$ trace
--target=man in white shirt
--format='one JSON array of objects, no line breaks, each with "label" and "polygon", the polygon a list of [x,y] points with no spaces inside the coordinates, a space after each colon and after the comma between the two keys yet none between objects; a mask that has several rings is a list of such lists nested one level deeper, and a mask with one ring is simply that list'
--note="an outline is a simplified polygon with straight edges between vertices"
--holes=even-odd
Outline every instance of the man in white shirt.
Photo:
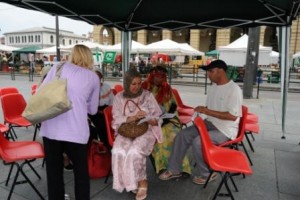
[{"label": "man in white shirt", "polygon": [[[203,70],[207,70],[208,77],[213,83],[208,92],[206,102],[206,106],[196,106],[195,111],[207,116],[205,123],[211,139],[214,144],[220,144],[232,139],[236,138],[238,131],[240,117],[242,116],[242,103],[243,99],[242,92],[239,86],[231,80],[228,79],[226,74],[227,64],[221,60],[215,60],[208,65],[202,67]],[[189,147],[192,146],[192,148],[195,160],[199,169],[199,174],[195,174],[192,181],[197,184],[205,184],[206,180],[210,173],[207,165],[204,160],[201,149],[201,144],[199,134],[197,129],[194,125],[180,131],[175,138],[169,162],[168,170],[163,173],[158,177],[162,180],[167,180],[181,176],[181,168],[182,161]],[[215,180],[218,174],[213,174],[209,181]]]}]

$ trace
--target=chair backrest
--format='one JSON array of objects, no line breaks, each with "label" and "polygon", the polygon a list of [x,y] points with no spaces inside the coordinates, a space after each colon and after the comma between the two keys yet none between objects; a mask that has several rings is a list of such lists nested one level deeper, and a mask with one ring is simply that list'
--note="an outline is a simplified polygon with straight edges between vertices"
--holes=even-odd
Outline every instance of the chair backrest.
[{"label": "chair backrest", "polygon": [[173,93],[175,97],[176,101],[178,105],[178,107],[184,107],[184,105],[181,98],[177,89],[173,88],[172,89]]},{"label": "chair backrest", "polygon": [[35,94],[36,90],[38,86],[37,84],[32,84],[31,89],[31,93],[32,95]]},{"label": "chair backrest", "polygon": [[9,142],[5,137],[3,132],[0,131],[0,158],[3,158],[1,159],[5,158],[4,151],[4,150],[8,144]]},{"label": "chair backrest", "polygon": [[117,92],[113,87],[111,90],[114,95],[118,94],[117,93]]},{"label": "chair backrest", "polygon": [[248,107],[247,107],[243,105],[242,108],[242,117],[240,118],[239,127],[238,131],[237,136],[234,140],[230,140],[219,145],[220,146],[228,146],[232,144],[236,144],[243,141],[245,133],[245,126],[247,121]]},{"label": "chair backrest", "polygon": [[248,107],[243,105],[242,108],[242,117],[240,118],[239,127],[237,138],[238,138],[242,141],[244,137],[245,131],[245,127],[247,120],[248,111]]},{"label": "chair backrest", "polygon": [[114,85],[114,89],[115,89],[117,93],[123,91],[124,88],[123,87],[121,84],[116,84]]},{"label": "chair backrest", "polygon": [[23,96],[19,93],[10,93],[12,94],[8,94],[1,96],[1,102],[3,113],[4,120],[5,122],[16,117],[20,117],[22,114],[26,106],[26,102]]},{"label": "chair backrest", "polygon": [[7,87],[3,88],[0,88],[0,97],[7,94],[14,93],[19,93],[18,89],[14,87]]},{"label": "chair backrest", "polygon": [[196,127],[198,130],[200,136],[201,142],[202,152],[204,159],[207,163],[210,163],[209,159],[210,155],[210,149],[214,148],[213,147],[213,144],[208,133],[206,126],[202,118],[200,117],[196,117],[194,121],[194,123]]},{"label": "chair backrest", "polygon": [[112,106],[107,106],[109,107],[106,107],[103,111],[105,118],[105,120],[107,132],[108,141],[110,146],[113,147],[114,139],[115,141],[114,134],[115,134],[114,131],[111,126],[112,120],[113,120],[112,115]]}]

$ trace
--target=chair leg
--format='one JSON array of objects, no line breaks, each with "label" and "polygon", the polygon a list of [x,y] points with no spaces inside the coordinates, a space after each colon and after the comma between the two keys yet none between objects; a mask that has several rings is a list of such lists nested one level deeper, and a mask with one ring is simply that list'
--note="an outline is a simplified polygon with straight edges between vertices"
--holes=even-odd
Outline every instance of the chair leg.
[{"label": "chair leg", "polygon": [[34,125],[35,127],[34,136],[33,137],[33,141],[37,140],[36,139],[36,135],[39,128],[39,125],[38,124]]},{"label": "chair leg", "polygon": [[207,188],[205,187],[207,186],[212,175],[214,171],[210,171],[210,173],[207,179],[206,180],[205,184],[204,184],[203,188]]},{"label": "chair leg", "polygon": [[22,169],[25,163],[23,163],[19,168],[20,171],[23,176],[30,185],[42,200],[44,200],[44,198],[41,194],[33,184],[28,177],[23,171],[23,169]]},{"label": "chair leg", "polygon": [[[225,183],[225,186],[228,193],[226,196],[229,195],[230,196],[232,200],[234,200],[233,194],[232,193],[228,185],[228,181],[227,183],[228,178],[227,178],[224,183]],[[229,174],[229,177],[232,181],[232,178]]]},{"label": "chair leg", "polygon": [[[228,178],[230,178],[236,190],[237,190],[236,186],[232,178],[231,179],[231,174],[229,172],[225,172],[225,173],[222,178],[221,182],[218,187],[217,190],[214,195],[213,200],[214,200],[218,197],[216,196],[230,196],[232,200],[234,200],[233,194],[232,193],[228,185]],[[221,187],[222,189],[223,184],[225,184],[226,189],[228,193],[226,194],[227,193],[223,194],[225,193],[220,193]]]},{"label": "chair leg", "polygon": [[104,183],[106,184],[108,181],[110,175],[112,171],[111,167],[105,179]]},{"label": "chair leg", "polygon": [[[10,135],[14,138],[17,139],[18,138],[16,134],[12,125],[10,123],[9,126],[9,132],[10,130],[12,134]],[[14,140],[14,139],[13,138],[13,140]]]},{"label": "chair leg", "polygon": [[245,136],[245,137],[249,145],[251,150],[254,152],[255,152],[255,151],[250,140],[248,136],[248,134],[246,131]]},{"label": "chair leg", "polygon": [[252,161],[248,153],[247,149],[246,149],[244,144],[242,140],[241,143],[241,144],[248,159],[252,167],[253,165]]},{"label": "chair leg", "polygon": [[223,176],[221,181],[214,195],[213,200],[215,200],[217,197],[223,185],[227,178],[227,177],[226,173],[227,175],[227,171]]},{"label": "chair leg", "polygon": [[[11,197],[15,186],[17,182],[18,176],[20,171],[19,166],[18,167],[14,180],[11,188],[8,196],[7,200],[10,200]],[[16,165],[18,165],[17,162]]]},{"label": "chair leg", "polygon": [[43,159],[42,168],[43,168],[45,164],[45,158]]},{"label": "chair leg", "polygon": [[12,139],[12,141],[15,141],[15,139],[10,129],[8,131],[4,133],[5,138],[8,140]]},{"label": "chair leg", "polygon": [[156,172],[156,170],[155,161],[151,153],[149,156],[149,158],[153,167],[155,174]]},{"label": "chair leg", "polygon": [[40,180],[41,178],[40,176],[35,169],[33,167],[30,162],[34,161],[35,160],[36,160],[35,158],[34,160],[27,161],[26,159],[25,163],[27,164],[28,164],[28,165],[31,169],[36,175]]},{"label": "chair leg", "polygon": [[14,163],[11,163],[11,165],[9,173],[6,181],[5,186],[7,186],[12,172],[14,165]]},{"label": "chair leg", "polygon": [[230,175],[229,177],[233,185],[236,192],[238,192],[238,189],[235,183],[235,181],[234,181],[232,176]]},{"label": "chair leg", "polygon": [[250,134],[253,140],[254,142],[255,140],[255,139],[252,132],[248,132],[246,133]]}]

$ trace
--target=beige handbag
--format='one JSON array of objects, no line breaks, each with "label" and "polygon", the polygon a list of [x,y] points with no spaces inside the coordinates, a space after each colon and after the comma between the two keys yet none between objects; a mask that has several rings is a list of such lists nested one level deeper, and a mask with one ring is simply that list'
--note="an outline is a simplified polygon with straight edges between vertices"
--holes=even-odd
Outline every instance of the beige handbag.
[{"label": "beige handbag", "polygon": [[24,111],[22,115],[24,117],[33,124],[39,123],[46,120],[53,118],[71,109],[72,105],[67,95],[67,79],[60,79],[62,68],[64,63],[60,63],[57,65],[57,69],[55,77],[53,80],[46,84],[41,88],[30,98]]},{"label": "beige handbag", "polygon": [[[122,123],[118,130],[118,133],[123,136],[126,137],[133,139],[142,135],[148,130],[148,123],[146,122],[144,122],[140,124],[138,124],[139,120],[135,121],[126,123]],[[129,100],[125,103],[123,111],[123,115],[125,115],[125,111],[126,107],[127,106],[129,102],[131,102],[140,110],[141,110],[139,106],[133,100]]]}]

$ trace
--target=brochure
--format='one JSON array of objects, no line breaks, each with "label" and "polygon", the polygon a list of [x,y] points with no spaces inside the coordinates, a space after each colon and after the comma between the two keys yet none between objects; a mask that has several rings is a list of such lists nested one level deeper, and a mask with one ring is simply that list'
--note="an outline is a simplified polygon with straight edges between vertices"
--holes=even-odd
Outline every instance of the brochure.
[{"label": "brochure", "polygon": [[[166,113],[162,115],[158,118],[163,119],[170,119],[175,117],[175,113]],[[152,119],[156,119],[154,118],[156,117],[149,116],[142,118],[138,123],[138,125],[144,122],[148,121]]]}]

